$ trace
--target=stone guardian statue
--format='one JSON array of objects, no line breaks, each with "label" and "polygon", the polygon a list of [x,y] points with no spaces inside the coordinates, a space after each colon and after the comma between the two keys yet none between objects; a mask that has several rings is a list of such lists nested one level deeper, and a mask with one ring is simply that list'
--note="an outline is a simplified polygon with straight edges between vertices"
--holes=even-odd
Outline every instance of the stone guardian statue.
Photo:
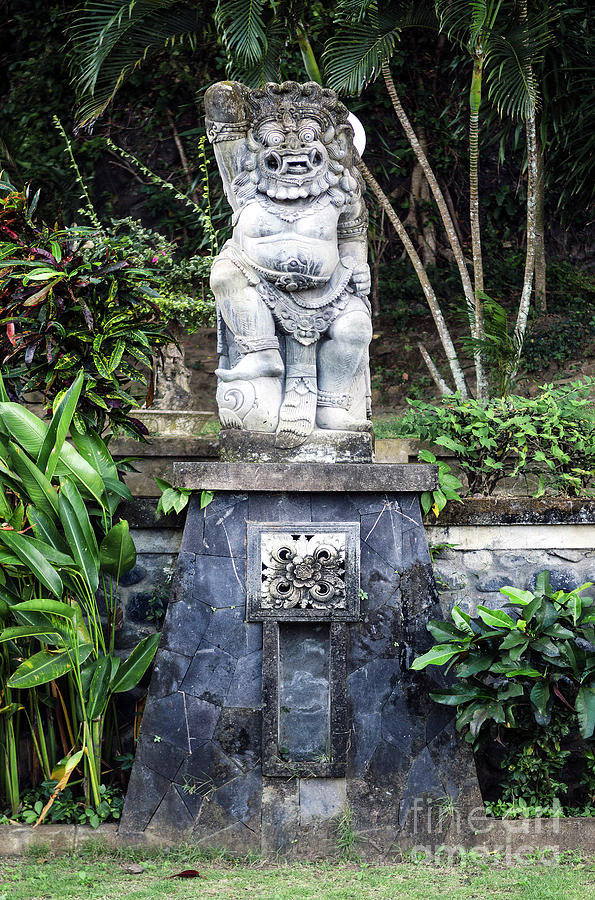
[{"label": "stone guardian statue", "polygon": [[208,137],[212,143],[228,201],[233,211],[233,233],[212,266],[211,285],[217,302],[219,363],[217,399],[222,426],[250,431],[275,433],[275,446],[288,449],[303,444],[314,430],[370,431],[370,389],[368,349],[372,334],[369,296],[370,276],[367,260],[367,216],[348,111],[332,91],[313,83],[268,84],[260,91],[229,80],[210,86],[205,97]]}]

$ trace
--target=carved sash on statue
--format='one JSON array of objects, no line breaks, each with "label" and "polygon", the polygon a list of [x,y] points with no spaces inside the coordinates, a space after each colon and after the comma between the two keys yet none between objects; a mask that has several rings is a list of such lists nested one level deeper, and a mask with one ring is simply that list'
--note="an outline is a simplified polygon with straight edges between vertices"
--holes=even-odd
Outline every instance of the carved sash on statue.
[{"label": "carved sash on statue", "polygon": [[370,402],[368,348],[372,333],[369,301],[370,276],[367,261],[367,217],[347,110],[334,93],[313,83],[268,84],[263,90],[251,90],[237,82],[220,82],[206,92],[207,134],[213,144],[226,195],[233,210],[233,235],[212,265],[211,284],[217,302],[219,367],[217,399],[223,427],[276,434],[275,444],[280,447],[300,446],[316,428],[346,431],[369,430]]}]

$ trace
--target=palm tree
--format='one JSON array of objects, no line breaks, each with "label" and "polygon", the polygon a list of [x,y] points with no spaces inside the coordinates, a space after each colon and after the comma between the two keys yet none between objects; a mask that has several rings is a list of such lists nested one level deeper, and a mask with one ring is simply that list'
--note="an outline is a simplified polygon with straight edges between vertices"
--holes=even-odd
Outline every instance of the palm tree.
[{"label": "palm tree", "polygon": [[483,318],[484,283],[479,214],[479,117],[484,77],[487,81],[488,94],[502,114],[522,117],[526,122],[529,165],[527,215],[527,249],[524,281],[514,334],[517,350],[509,366],[509,381],[513,380],[518,369],[530,302],[535,250],[535,114],[537,95],[533,68],[547,40],[547,22],[544,16],[534,17],[529,24],[525,0],[516,3],[512,0],[436,0],[435,9],[439,29],[471,55],[473,63],[469,95],[470,217],[472,240],[474,287],[472,286],[460,244],[444,199],[426,156],[404,111],[390,72],[390,61],[404,27],[419,23],[420,5],[394,1],[386,3],[342,0],[337,8],[343,12],[343,25],[327,45],[325,54],[326,70],[332,87],[358,93],[382,72],[396,114],[423,169],[440,213],[458,268],[469,314],[476,375],[476,396],[486,400],[488,391],[483,361],[482,345],[485,341]]}]

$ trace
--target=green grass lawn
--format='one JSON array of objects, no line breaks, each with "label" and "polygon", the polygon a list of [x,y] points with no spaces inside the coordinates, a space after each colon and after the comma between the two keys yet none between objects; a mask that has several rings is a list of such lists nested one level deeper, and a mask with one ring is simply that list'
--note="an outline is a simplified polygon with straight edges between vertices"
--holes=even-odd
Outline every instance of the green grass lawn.
[{"label": "green grass lawn", "polygon": [[[406,862],[389,866],[362,865],[355,863],[269,864],[259,860],[236,862],[208,857],[188,848],[162,853],[123,851],[116,853],[92,848],[78,854],[52,857],[30,856],[24,859],[0,859],[0,900],[148,900],[152,898],[216,900],[392,900],[405,897],[416,900],[505,898],[509,900],[587,900],[595,897],[595,869],[590,860],[572,853],[572,861],[548,864],[532,862],[507,868],[497,863],[479,863],[471,858],[463,864],[441,867]],[[185,869],[196,869],[200,877],[181,879],[168,877]]]}]

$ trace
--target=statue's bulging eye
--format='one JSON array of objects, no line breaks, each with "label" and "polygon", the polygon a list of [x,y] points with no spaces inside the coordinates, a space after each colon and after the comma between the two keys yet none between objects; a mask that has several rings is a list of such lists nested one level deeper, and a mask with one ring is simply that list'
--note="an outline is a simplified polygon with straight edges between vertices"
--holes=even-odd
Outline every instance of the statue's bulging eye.
[{"label": "statue's bulging eye", "polygon": [[273,131],[266,135],[266,142],[269,147],[273,147],[278,146],[284,142],[284,136],[282,132]]},{"label": "statue's bulging eye", "polygon": [[311,142],[315,140],[317,136],[315,130],[309,127],[304,129],[300,133],[300,137],[303,142],[307,143]]}]

